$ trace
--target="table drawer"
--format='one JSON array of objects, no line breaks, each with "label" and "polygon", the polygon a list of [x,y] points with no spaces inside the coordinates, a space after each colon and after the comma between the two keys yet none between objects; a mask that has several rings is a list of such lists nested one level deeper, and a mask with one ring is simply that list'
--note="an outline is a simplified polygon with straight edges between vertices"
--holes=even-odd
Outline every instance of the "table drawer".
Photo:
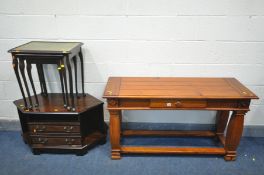
[{"label": "table drawer", "polygon": [[206,100],[189,100],[171,99],[152,99],[150,102],[150,107],[157,108],[203,108],[207,107],[207,103]]},{"label": "table drawer", "polygon": [[28,124],[30,133],[38,134],[39,133],[47,133],[51,132],[60,133],[79,133],[80,131],[80,126],[78,122],[72,122],[66,123],[68,122],[60,123],[56,123],[49,122],[45,123],[30,123]]},{"label": "table drawer", "polygon": [[39,144],[47,146],[52,146],[69,145],[81,145],[81,137],[50,137],[46,136],[48,137],[40,136],[31,136],[32,145],[33,144]]}]

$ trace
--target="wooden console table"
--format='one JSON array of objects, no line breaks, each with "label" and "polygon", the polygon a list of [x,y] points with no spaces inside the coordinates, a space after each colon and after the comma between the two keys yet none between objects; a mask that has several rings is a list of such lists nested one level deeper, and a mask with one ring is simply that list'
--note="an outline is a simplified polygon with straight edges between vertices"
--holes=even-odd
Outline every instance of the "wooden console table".
[{"label": "wooden console table", "polygon": [[[236,150],[239,144],[243,129],[244,117],[249,108],[251,99],[258,99],[258,97],[234,78],[165,78],[127,77],[110,77],[107,84],[104,94],[108,104],[108,109],[110,113],[110,125],[111,155],[112,159],[120,159],[122,154],[128,153],[147,154],[211,154],[224,155],[225,160],[235,160],[237,155]],[[213,110],[217,111],[216,122],[216,131],[161,131],[139,130],[121,130],[122,114],[122,110]],[[217,137],[224,147],[168,147],[124,146],[120,145],[120,140],[121,136],[133,136],[131,135],[152,136],[190,136]],[[230,111],[232,112],[229,120]],[[224,134],[226,129],[226,135]]]}]

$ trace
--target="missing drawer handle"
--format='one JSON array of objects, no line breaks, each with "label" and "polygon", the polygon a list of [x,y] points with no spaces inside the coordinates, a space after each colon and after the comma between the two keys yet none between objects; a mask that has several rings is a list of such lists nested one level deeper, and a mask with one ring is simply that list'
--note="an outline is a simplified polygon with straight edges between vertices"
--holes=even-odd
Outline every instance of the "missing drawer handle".
[{"label": "missing drawer handle", "polygon": [[42,139],[44,138],[38,138],[38,140],[37,141],[41,144],[45,144],[49,141],[48,140],[47,138]]},{"label": "missing drawer handle", "polygon": [[72,144],[75,140],[76,139],[72,139],[66,138],[65,140],[66,144]]}]

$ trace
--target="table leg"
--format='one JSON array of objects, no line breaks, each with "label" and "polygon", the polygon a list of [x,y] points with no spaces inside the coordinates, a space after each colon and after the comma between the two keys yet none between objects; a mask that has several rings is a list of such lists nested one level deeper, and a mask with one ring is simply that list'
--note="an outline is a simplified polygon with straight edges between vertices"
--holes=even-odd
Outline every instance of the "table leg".
[{"label": "table leg", "polygon": [[67,110],[70,110],[71,108],[69,102],[68,90],[68,86],[66,72],[64,61],[63,60],[61,61],[63,66],[61,66],[61,69],[64,82],[65,88],[65,94],[66,98]]},{"label": "table leg", "polygon": [[120,121],[121,111],[115,110],[110,110],[110,140],[112,149],[111,154],[111,158],[114,159],[121,159],[120,150],[121,152],[120,145],[120,129],[121,129],[120,125],[121,125]]},{"label": "table leg", "polygon": [[43,95],[47,95],[47,91],[45,79],[43,67],[43,65],[39,63],[37,64],[36,65],[37,69],[40,83],[41,90],[41,94]]},{"label": "table leg", "polygon": [[26,90],[30,104],[29,109],[32,109],[33,106],[31,97],[29,89],[27,83],[25,75],[25,69],[24,71],[25,67],[24,59],[19,59],[19,68],[21,73],[22,79],[23,79]]},{"label": "table leg", "polygon": [[76,97],[78,97],[78,90],[77,77],[77,67],[76,56],[74,56],[73,59],[74,66],[75,80],[75,85],[76,93]]},{"label": "table leg", "polygon": [[216,134],[218,138],[221,137],[225,136],[224,135],[225,130],[228,122],[229,116],[229,111],[217,111],[216,120]]},{"label": "table leg", "polygon": [[230,119],[227,130],[225,143],[225,147],[226,154],[224,158],[228,161],[237,159],[236,158],[236,150],[239,144],[241,136],[242,136],[244,120],[244,116],[246,112],[247,111],[233,111],[233,112]]},{"label": "table leg", "polygon": [[84,67],[83,56],[81,48],[80,49],[79,55],[81,66],[81,72],[82,86],[82,92],[83,96],[85,96],[84,87]]},{"label": "table leg", "polygon": [[26,109],[28,108],[28,105],[26,100],[24,91],[21,81],[18,70],[18,60],[13,54],[13,68],[18,82],[22,96],[23,96],[25,110]]},{"label": "table leg", "polygon": [[67,106],[66,99],[64,90],[63,75],[62,71],[64,70],[62,70],[64,66],[61,66],[63,65],[59,62],[57,65],[58,66],[58,70],[60,78],[62,93],[63,96],[64,108],[68,107]]},{"label": "table leg", "polygon": [[38,74],[40,84],[41,92],[42,96],[44,93],[43,85],[42,81],[43,83],[42,77],[40,71],[40,64],[36,64],[36,66]]},{"label": "table leg", "polygon": [[47,89],[45,78],[43,67],[43,64],[40,64],[40,72],[42,79],[43,86],[44,92],[44,93],[47,97],[47,94],[48,96]]},{"label": "table leg", "polygon": [[72,71],[69,59],[69,56],[66,56],[66,60],[68,71],[69,79],[70,91],[71,101],[72,111],[73,111],[77,110],[75,108],[74,98],[73,91],[73,84],[72,75]]},{"label": "table leg", "polygon": [[27,71],[30,82],[32,87],[36,102],[35,107],[38,107],[39,105],[39,103],[35,88],[33,80],[31,71],[32,67],[30,62],[27,61]]}]

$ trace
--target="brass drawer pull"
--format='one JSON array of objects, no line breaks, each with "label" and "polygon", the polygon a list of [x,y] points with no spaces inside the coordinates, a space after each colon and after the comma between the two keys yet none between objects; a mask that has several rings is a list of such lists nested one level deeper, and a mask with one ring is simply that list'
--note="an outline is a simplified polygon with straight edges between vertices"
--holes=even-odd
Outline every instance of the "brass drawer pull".
[{"label": "brass drawer pull", "polygon": [[39,126],[37,125],[35,129],[32,131],[37,132],[44,132],[46,130],[46,126]]},{"label": "brass drawer pull", "polygon": [[64,126],[64,128],[62,128],[66,131],[64,132],[70,132],[75,128],[72,126]]}]

